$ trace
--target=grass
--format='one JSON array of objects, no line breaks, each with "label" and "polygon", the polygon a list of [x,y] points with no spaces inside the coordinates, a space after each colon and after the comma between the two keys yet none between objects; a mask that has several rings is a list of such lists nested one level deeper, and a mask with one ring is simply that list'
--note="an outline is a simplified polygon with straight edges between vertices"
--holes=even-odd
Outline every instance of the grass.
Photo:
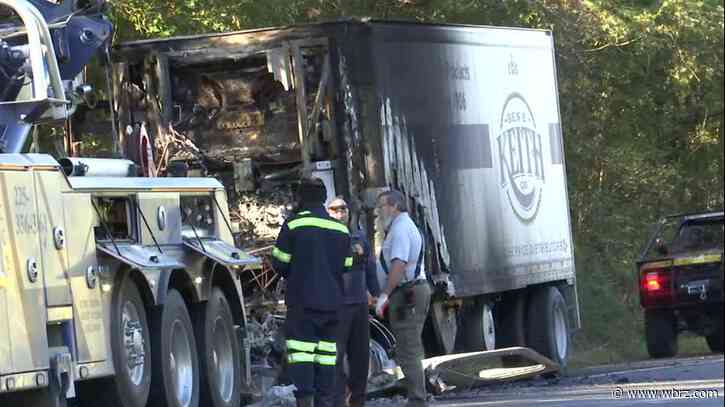
[{"label": "grass", "polygon": [[[575,339],[573,352],[569,359],[569,369],[575,369],[599,365],[613,364],[651,359],[647,353],[643,334],[633,348],[626,348],[617,344],[602,344],[594,345]],[[697,356],[703,355],[711,353],[704,338],[690,334],[681,334],[679,338],[679,348],[678,357]]]}]

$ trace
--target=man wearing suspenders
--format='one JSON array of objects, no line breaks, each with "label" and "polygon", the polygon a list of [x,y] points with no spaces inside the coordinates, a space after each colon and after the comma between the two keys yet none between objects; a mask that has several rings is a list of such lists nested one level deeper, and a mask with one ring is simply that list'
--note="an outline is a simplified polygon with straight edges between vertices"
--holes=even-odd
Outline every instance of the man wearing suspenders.
[{"label": "man wearing suspenders", "polygon": [[425,378],[421,362],[424,357],[424,352],[421,335],[428,311],[430,302],[431,290],[427,282],[424,265],[424,238],[408,214],[405,196],[399,191],[391,190],[383,193],[378,197],[376,208],[378,215],[381,219],[386,233],[379,259],[384,278],[383,289],[376,302],[376,314],[383,319],[387,311],[391,326],[397,340],[396,358],[402,369],[407,381],[407,406],[427,406]]}]

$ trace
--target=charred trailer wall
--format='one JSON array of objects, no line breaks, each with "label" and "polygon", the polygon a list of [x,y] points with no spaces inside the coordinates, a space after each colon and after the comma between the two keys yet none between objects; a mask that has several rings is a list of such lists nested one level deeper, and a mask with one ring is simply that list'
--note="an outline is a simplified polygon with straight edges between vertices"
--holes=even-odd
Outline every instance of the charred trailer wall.
[{"label": "charred trailer wall", "polygon": [[[175,57],[170,58],[165,54],[159,54],[156,58],[148,57],[142,62],[116,65],[120,69],[131,71],[119,87],[118,104],[121,108],[120,120],[124,127],[132,126],[139,127],[142,122],[147,126],[153,139],[169,133],[169,125],[190,140],[208,158],[229,163],[254,156],[277,155],[269,159],[285,160],[290,157],[279,158],[275,157],[299,150],[294,91],[285,89],[267,70],[267,61],[264,55],[252,55],[237,61],[221,61],[193,63],[182,63]],[[168,61],[164,76],[150,71],[154,60]],[[127,142],[127,153],[132,156],[135,152],[131,143]],[[143,76],[132,74],[143,70]],[[133,136],[132,132],[128,131],[126,136]]]},{"label": "charred trailer wall", "polygon": [[372,34],[371,26],[364,24],[351,22],[332,25],[329,30],[330,48],[330,55],[333,68],[336,103],[336,124],[338,131],[338,143],[341,147],[336,167],[336,189],[348,197],[354,224],[360,225],[379,246],[382,235],[376,233],[374,214],[375,196],[386,186],[384,170],[382,166],[382,143],[380,123],[377,106],[377,93],[372,63],[373,59],[370,38]]},{"label": "charred trailer wall", "polygon": [[371,23],[371,47],[382,138],[385,184],[402,189],[414,202],[419,221],[433,237],[442,267],[449,271],[456,295],[465,297],[498,292],[558,281],[573,284],[574,264],[565,169],[561,136],[556,72],[552,36],[546,31],[489,27],[426,25],[399,23]]},{"label": "charred trailer wall", "polygon": [[[371,220],[375,197],[386,186],[402,190],[409,198],[413,215],[429,237],[429,272],[452,277],[456,296],[473,296],[575,278],[552,39],[550,33],[533,30],[375,22],[343,22],[138,43],[120,47],[128,57],[128,78],[144,94],[143,71],[133,68],[152,51],[168,57],[173,87],[174,124],[190,126],[188,136],[211,158],[219,154],[233,162],[245,158],[294,165],[307,158],[334,162],[336,191],[345,195],[370,236],[378,231]],[[287,130],[277,132],[291,149],[265,135],[259,114],[246,108],[261,110],[252,90],[239,86],[238,78],[255,73],[254,58],[268,59],[273,49],[293,58],[291,67],[302,75],[293,75],[298,132],[291,131],[292,119],[282,121]],[[299,143],[317,113],[331,120],[333,143],[321,143],[303,151]],[[314,66],[306,84],[307,71],[299,68],[320,58],[326,46],[331,91],[315,99],[314,84],[322,74]],[[129,92],[128,100],[148,101]],[[129,104],[134,116],[144,110]],[[185,69],[191,72],[186,78],[177,76]],[[302,46],[309,54],[296,55]]]}]

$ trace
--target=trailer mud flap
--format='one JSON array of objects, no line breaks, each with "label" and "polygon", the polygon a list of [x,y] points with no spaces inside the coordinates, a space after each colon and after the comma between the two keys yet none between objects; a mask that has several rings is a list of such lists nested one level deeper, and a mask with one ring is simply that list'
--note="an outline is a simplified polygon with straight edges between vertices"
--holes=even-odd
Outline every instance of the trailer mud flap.
[{"label": "trailer mud flap", "polygon": [[260,264],[260,258],[249,255],[243,251],[221,240],[211,239],[184,239],[184,245],[195,252],[207,257],[219,263],[231,268],[242,268],[249,265]]},{"label": "trailer mud flap", "polygon": [[139,269],[181,269],[186,267],[174,257],[167,256],[160,252],[155,248],[148,248],[137,244],[104,242],[97,244],[97,249],[106,254],[132,267]]}]

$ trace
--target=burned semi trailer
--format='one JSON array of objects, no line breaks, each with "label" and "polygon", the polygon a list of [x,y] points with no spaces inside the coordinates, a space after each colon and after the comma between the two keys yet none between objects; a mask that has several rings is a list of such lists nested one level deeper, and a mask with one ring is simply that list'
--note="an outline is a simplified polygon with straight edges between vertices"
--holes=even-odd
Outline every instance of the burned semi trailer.
[{"label": "burned semi trailer", "polygon": [[[528,346],[564,365],[567,361],[571,331],[580,325],[552,33],[538,30],[366,21],[340,22],[132,42],[114,48],[114,100],[121,144],[129,157],[152,169],[183,173],[188,164],[222,176],[233,197],[276,195],[270,202],[272,223],[284,217],[285,198],[301,173],[314,173],[325,181],[331,194],[342,194],[350,203],[353,220],[366,229],[378,248],[383,237],[374,220],[375,197],[387,188],[401,189],[409,199],[411,214],[426,235],[428,279],[435,289],[424,339],[428,354],[443,354],[461,350],[485,350],[513,346]],[[262,290],[280,290],[275,280]],[[243,219],[245,207],[236,208]],[[261,245],[271,244],[272,234]]]}]

